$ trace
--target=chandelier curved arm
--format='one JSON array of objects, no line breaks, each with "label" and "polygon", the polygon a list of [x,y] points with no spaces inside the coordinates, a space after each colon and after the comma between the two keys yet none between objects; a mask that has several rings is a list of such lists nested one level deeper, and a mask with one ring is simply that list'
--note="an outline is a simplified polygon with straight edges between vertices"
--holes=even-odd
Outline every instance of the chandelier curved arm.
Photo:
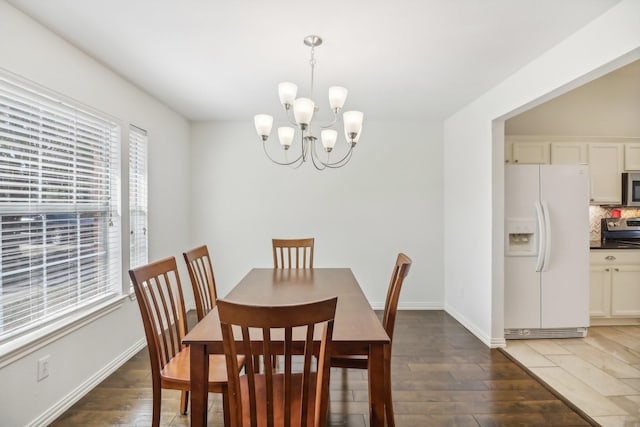
[{"label": "chandelier curved arm", "polygon": [[341,159],[334,162],[328,162],[330,161],[324,162],[319,159],[319,157],[315,151],[315,146],[314,149],[314,153],[316,157],[318,157],[318,160],[325,166],[323,167],[335,168],[339,168],[345,165],[350,161],[353,151],[354,145],[351,145],[348,151]]},{"label": "chandelier curved arm", "polygon": [[338,115],[334,110],[333,115],[333,120],[329,123],[325,125],[320,125],[319,127],[323,129],[331,128],[337,121],[338,119]]},{"label": "chandelier curved arm", "polygon": [[[346,165],[350,161],[353,151],[354,145],[351,145],[347,153],[340,160],[333,162],[329,162],[327,158],[327,162],[322,161],[317,153],[315,144],[312,149],[311,158],[315,167],[319,170],[323,170],[326,168],[339,168]],[[320,168],[316,163],[316,161],[322,165]]]},{"label": "chandelier curved arm", "polygon": [[[299,126],[297,122],[295,121],[295,117],[292,109],[285,109],[285,114],[287,121],[292,125],[296,127],[294,128],[299,128]],[[289,111],[291,111],[291,114],[289,114]]]},{"label": "chandelier curved arm", "polygon": [[313,148],[312,146],[309,150],[309,157],[310,157],[315,168],[320,171],[324,170],[327,166],[318,156],[315,143],[313,143]]},{"label": "chandelier curved arm", "polygon": [[332,169],[337,168],[339,168],[345,166],[350,160],[352,156],[353,150],[353,146],[344,157],[340,160],[336,162],[332,163],[325,163],[325,167],[332,168]]},{"label": "chandelier curved arm", "polygon": [[295,163],[300,162],[300,164],[302,164],[304,160],[305,154],[304,150],[304,146],[303,145],[303,150],[301,154],[294,160],[290,162],[280,162],[273,159],[268,152],[266,148],[266,143],[263,143],[263,152],[264,150],[266,156],[274,163],[279,165],[288,166],[294,165]]}]

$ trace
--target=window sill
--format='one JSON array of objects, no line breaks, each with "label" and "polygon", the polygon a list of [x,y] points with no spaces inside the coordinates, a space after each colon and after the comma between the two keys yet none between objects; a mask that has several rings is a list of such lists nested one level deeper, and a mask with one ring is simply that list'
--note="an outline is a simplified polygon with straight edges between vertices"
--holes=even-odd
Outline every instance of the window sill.
[{"label": "window sill", "polygon": [[18,337],[0,345],[0,369],[53,342],[77,330],[99,318],[108,314],[118,309],[123,305],[127,295],[121,295],[113,298],[99,304],[80,311],[51,324],[47,325],[32,332]]}]

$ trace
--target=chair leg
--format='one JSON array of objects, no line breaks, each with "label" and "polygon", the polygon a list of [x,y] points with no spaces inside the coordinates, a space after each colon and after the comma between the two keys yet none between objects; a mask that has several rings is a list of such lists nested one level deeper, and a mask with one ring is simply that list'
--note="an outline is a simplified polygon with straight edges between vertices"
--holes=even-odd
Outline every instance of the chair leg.
[{"label": "chair leg", "polygon": [[230,405],[229,400],[228,391],[226,391],[222,393],[223,404],[223,408],[224,426],[227,427],[231,427],[231,422]]},{"label": "chair leg", "polygon": [[180,410],[182,415],[186,415],[188,411],[189,393],[190,392],[182,390],[181,395]]},{"label": "chair leg", "polygon": [[386,390],[385,405],[385,410],[387,422],[387,426],[390,427],[395,427],[395,423],[393,406],[392,397],[392,392],[389,384],[387,392]]},{"label": "chair leg", "polygon": [[160,418],[161,400],[162,398],[160,385],[154,381],[152,385],[152,394],[153,398],[152,405],[152,427],[159,427],[160,423]]},{"label": "chair leg", "polygon": [[395,427],[395,423],[393,405],[392,395],[391,372],[391,347],[385,349],[385,361],[384,378],[385,394],[384,398],[385,402],[385,413],[388,427]]}]

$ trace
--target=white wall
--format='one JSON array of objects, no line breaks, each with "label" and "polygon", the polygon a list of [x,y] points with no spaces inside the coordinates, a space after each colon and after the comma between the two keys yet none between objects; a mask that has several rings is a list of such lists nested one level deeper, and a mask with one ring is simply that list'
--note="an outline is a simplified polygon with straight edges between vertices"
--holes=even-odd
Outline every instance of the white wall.
[{"label": "white wall", "polygon": [[[491,135],[494,125],[497,132],[503,132],[503,120],[634,60],[640,57],[640,1],[624,0],[576,33],[446,120],[444,130],[444,208],[447,213],[445,233],[445,308],[487,344],[495,346],[503,343],[503,278],[504,143],[502,135]],[[468,206],[473,206],[474,227],[462,228],[458,224],[468,221]]]},{"label": "white wall", "polygon": [[[4,2],[0,3],[0,67],[31,81],[120,119],[125,127],[132,123],[149,131],[149,199],[150,259],[179,254],[188,244],[189,172],[189,122],[83,53]],[[144,336],[136,301],[126,300],[124,305],[114,312],[0,369],[0,424],[4,426],[24,426],[35,420],[42,422],[55,411],[63,409],[66,404],[100,375],[104,375],[139,345]],[[37,358],[50,354],[50,376],[41,382],[36,382]]]},{"label": "white wall", "polygon": [[[400,298],[400,308],[441,308],[443,300],[442,273],[442,133],[440,124],[406,122],[365,122],[363,134],[350,163],[345,168],[318,172],[309,163],[296,170],[272,164],[265,156],[249,117],[246,122],[205,122],[194,124],[192,131],[192,201],[193,245],[207,243],[212,255],[218,290],[223,297],[253,266],[272,267],[271,237],[316,237],[314,267],[351,267],[372,305],[379,308],[383,306],[390,274],[398,252],[405,251],[414,261]],[[268,143],[278,145],[277,134]]]},{"label": "white wall", "polygon": [[510,119],[505,122],[506,134],[533,135],[588,136],[615,137],[640,137],[640,65],[639,60],[614,71]]}]

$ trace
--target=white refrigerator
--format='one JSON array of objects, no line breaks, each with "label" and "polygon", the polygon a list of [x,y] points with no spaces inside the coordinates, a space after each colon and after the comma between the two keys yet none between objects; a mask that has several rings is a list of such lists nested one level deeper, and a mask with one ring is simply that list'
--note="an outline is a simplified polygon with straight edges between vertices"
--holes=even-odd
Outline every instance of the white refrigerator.
[{"label": "white refrigerator", "polygon": [[589,325],[589,171],[587,165],[507,165],[505,172],[505,314],[504,318],[505,338],[510,339],[568,337],[586,336],[586,329]]}]

